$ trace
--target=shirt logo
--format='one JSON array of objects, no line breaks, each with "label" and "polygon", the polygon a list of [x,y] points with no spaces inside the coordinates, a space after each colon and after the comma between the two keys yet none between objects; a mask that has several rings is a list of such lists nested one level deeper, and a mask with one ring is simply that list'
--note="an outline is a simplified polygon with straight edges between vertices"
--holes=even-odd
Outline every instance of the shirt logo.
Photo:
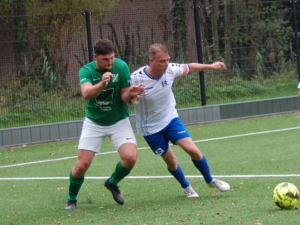
[{"label": "shirt logo", "polygon": [[165,80],[160,83],[162,83],[162,87],[166,86],[168,84],[166,80]]},{"label": "shirt logo", "polygon": [[112,82],[114,83],[119,81],[119,74],[114,74],[112,77]]}]

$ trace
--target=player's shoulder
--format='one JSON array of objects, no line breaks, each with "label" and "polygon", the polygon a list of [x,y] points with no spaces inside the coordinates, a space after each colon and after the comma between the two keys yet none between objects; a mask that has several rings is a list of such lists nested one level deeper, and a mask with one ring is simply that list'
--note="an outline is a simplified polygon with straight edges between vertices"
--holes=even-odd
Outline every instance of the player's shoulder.
[{"label": "player's shoulder", "polygon": [[175,76],[182,75],[186,75],[189,71],[189,65],[185,63],[178,63],[170,62],[168,66],[167,73],[177,75]]},{"label": "player's shoulder", "polygon": [[117,65],[127,65],[125,66],[129,65],[123,60],[119,58],[114,58],[114,64]]},{"label": "player's shoulder", "polygon": [[96,65],[95,61],[91,61],[93,62],[90,62],[81,67],[82,68],[78,71],[81,72],[85,72],[86,71],[91,72],[96,69]]},{"label": "player's shoulder", "polygon": [[180,68],[186,65],[187,64],[182,63],[170,62],[168,66],[169,68],[173,69]]},{"label": "player's shoulder", "polygon": [[172,62],[170,62],[167,69],[167,73],[173,73],[178,71],[182,69],[180,68],[182,68],[184,64]]},{"label": "player's shoulder", "polygon": [[130,74],[132,75],[130,76],[135,76],[139,74],[142,75],[140,74],[145,74],[144,71],[144,70],[146,67],[147,66],[143,66],[139,68]]}]

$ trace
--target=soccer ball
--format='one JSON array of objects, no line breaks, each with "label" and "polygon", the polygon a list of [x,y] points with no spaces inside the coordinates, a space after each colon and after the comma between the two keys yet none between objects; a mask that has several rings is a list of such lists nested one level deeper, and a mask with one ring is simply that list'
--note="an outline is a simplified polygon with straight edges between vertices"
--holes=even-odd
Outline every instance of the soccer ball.
[{"label": "soccer ball", "polygon": [[299,192],[297,188],[294,184],[286,182],[282,183],[281,183],[276,186],[273,191],[273,199],[276,205],[282,209],[289,209],[295,206],[297,203],[299,199]]}]

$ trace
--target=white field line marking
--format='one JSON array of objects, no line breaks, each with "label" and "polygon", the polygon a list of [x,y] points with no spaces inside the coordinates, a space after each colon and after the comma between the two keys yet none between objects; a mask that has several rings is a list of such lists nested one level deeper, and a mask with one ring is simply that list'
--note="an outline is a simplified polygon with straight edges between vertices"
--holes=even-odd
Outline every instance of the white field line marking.
[{"label": "white field line marking", "polygon": [[300,129],[300,127],[294,127],[290,128],[280,129],[275,130],[265,131],[252,133],[237,135],[228,136],[222,137],[208,139],[202,140],[193,141],[196,143],[197,142],[203,142],[215,140],[228,139],[230,138],[241,137],[254,135],[263,134],[278,132],[287,131],[291,130]]},{"label": "white field line marking", "polygon": [[[249,136],[254,135],[271,133],[278,132],[287,131],[291,130],[300,129],[300,127],[291,127],[293,128],[288,128],[273,130],[259,132],[244,134],[236,135],[221,137],[206,139],[202,140],[198,140],[194,141],[195,143],[199,142],[203,142],[210,141],[226,139],[240,137]],[[8,165],[0,166],[0,170],[2,168],[6,168],[19,166],[35,164],[40,163],[58,161],[70,159],[77,158],[77,156],[70,156],[72,157],[67,157],[55,159],[43,160],[31,162],[23,163]],[[102,155],[115,153],[118,151],[110,151],[112,152],[99,153],[95,155]],[[149,147],[140,147],[142,148],[138,148],[138,150],[149,149]]]},{"label": "white field line marking", "polygon": [[[213,174],[213,177],[218,178],[252,178],[281,177],[300,177],[300,174],[289,174],[283,175],[284,174],[280,175],[224,175],[214,176]],[[69,177],[21,177],[19,178],[0,178],[0,180],[69,180]],[[151,179],[170,178],[175,178],[172,176],[129,176],[125,178],[132,179]],[[85,177],[85,179],[98,180],[107,179],[110,177]],[[186,175],[187,178],[204,178],[200,175],[195,176],[193,175]]]}]

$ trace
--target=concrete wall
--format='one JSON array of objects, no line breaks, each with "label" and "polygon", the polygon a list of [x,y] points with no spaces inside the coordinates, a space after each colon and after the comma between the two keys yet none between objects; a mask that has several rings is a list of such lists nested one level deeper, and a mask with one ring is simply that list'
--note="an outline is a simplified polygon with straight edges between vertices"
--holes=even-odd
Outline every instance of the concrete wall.
[{"label": "concrete wall", "polygon": [[[226,104],[215,105],[199,107],[180,109],[178,110],[180,118],[185,125],[205,123],[215,122],[224,120],[228,120],[268,115],[295,112],[300,111],[300,101],[298,96],[288,97],[250,101]],[[3,129],[0,129],[0,148],[2,148],[27,144],[33,144],[51,141],[56,141],[70,139],[76,139],[80,136],[82,124],[82,120],[76,121],[28,126]],[[135,120],[135,115],[131,115],[130,120],[134,130],[136,129]]]}]

